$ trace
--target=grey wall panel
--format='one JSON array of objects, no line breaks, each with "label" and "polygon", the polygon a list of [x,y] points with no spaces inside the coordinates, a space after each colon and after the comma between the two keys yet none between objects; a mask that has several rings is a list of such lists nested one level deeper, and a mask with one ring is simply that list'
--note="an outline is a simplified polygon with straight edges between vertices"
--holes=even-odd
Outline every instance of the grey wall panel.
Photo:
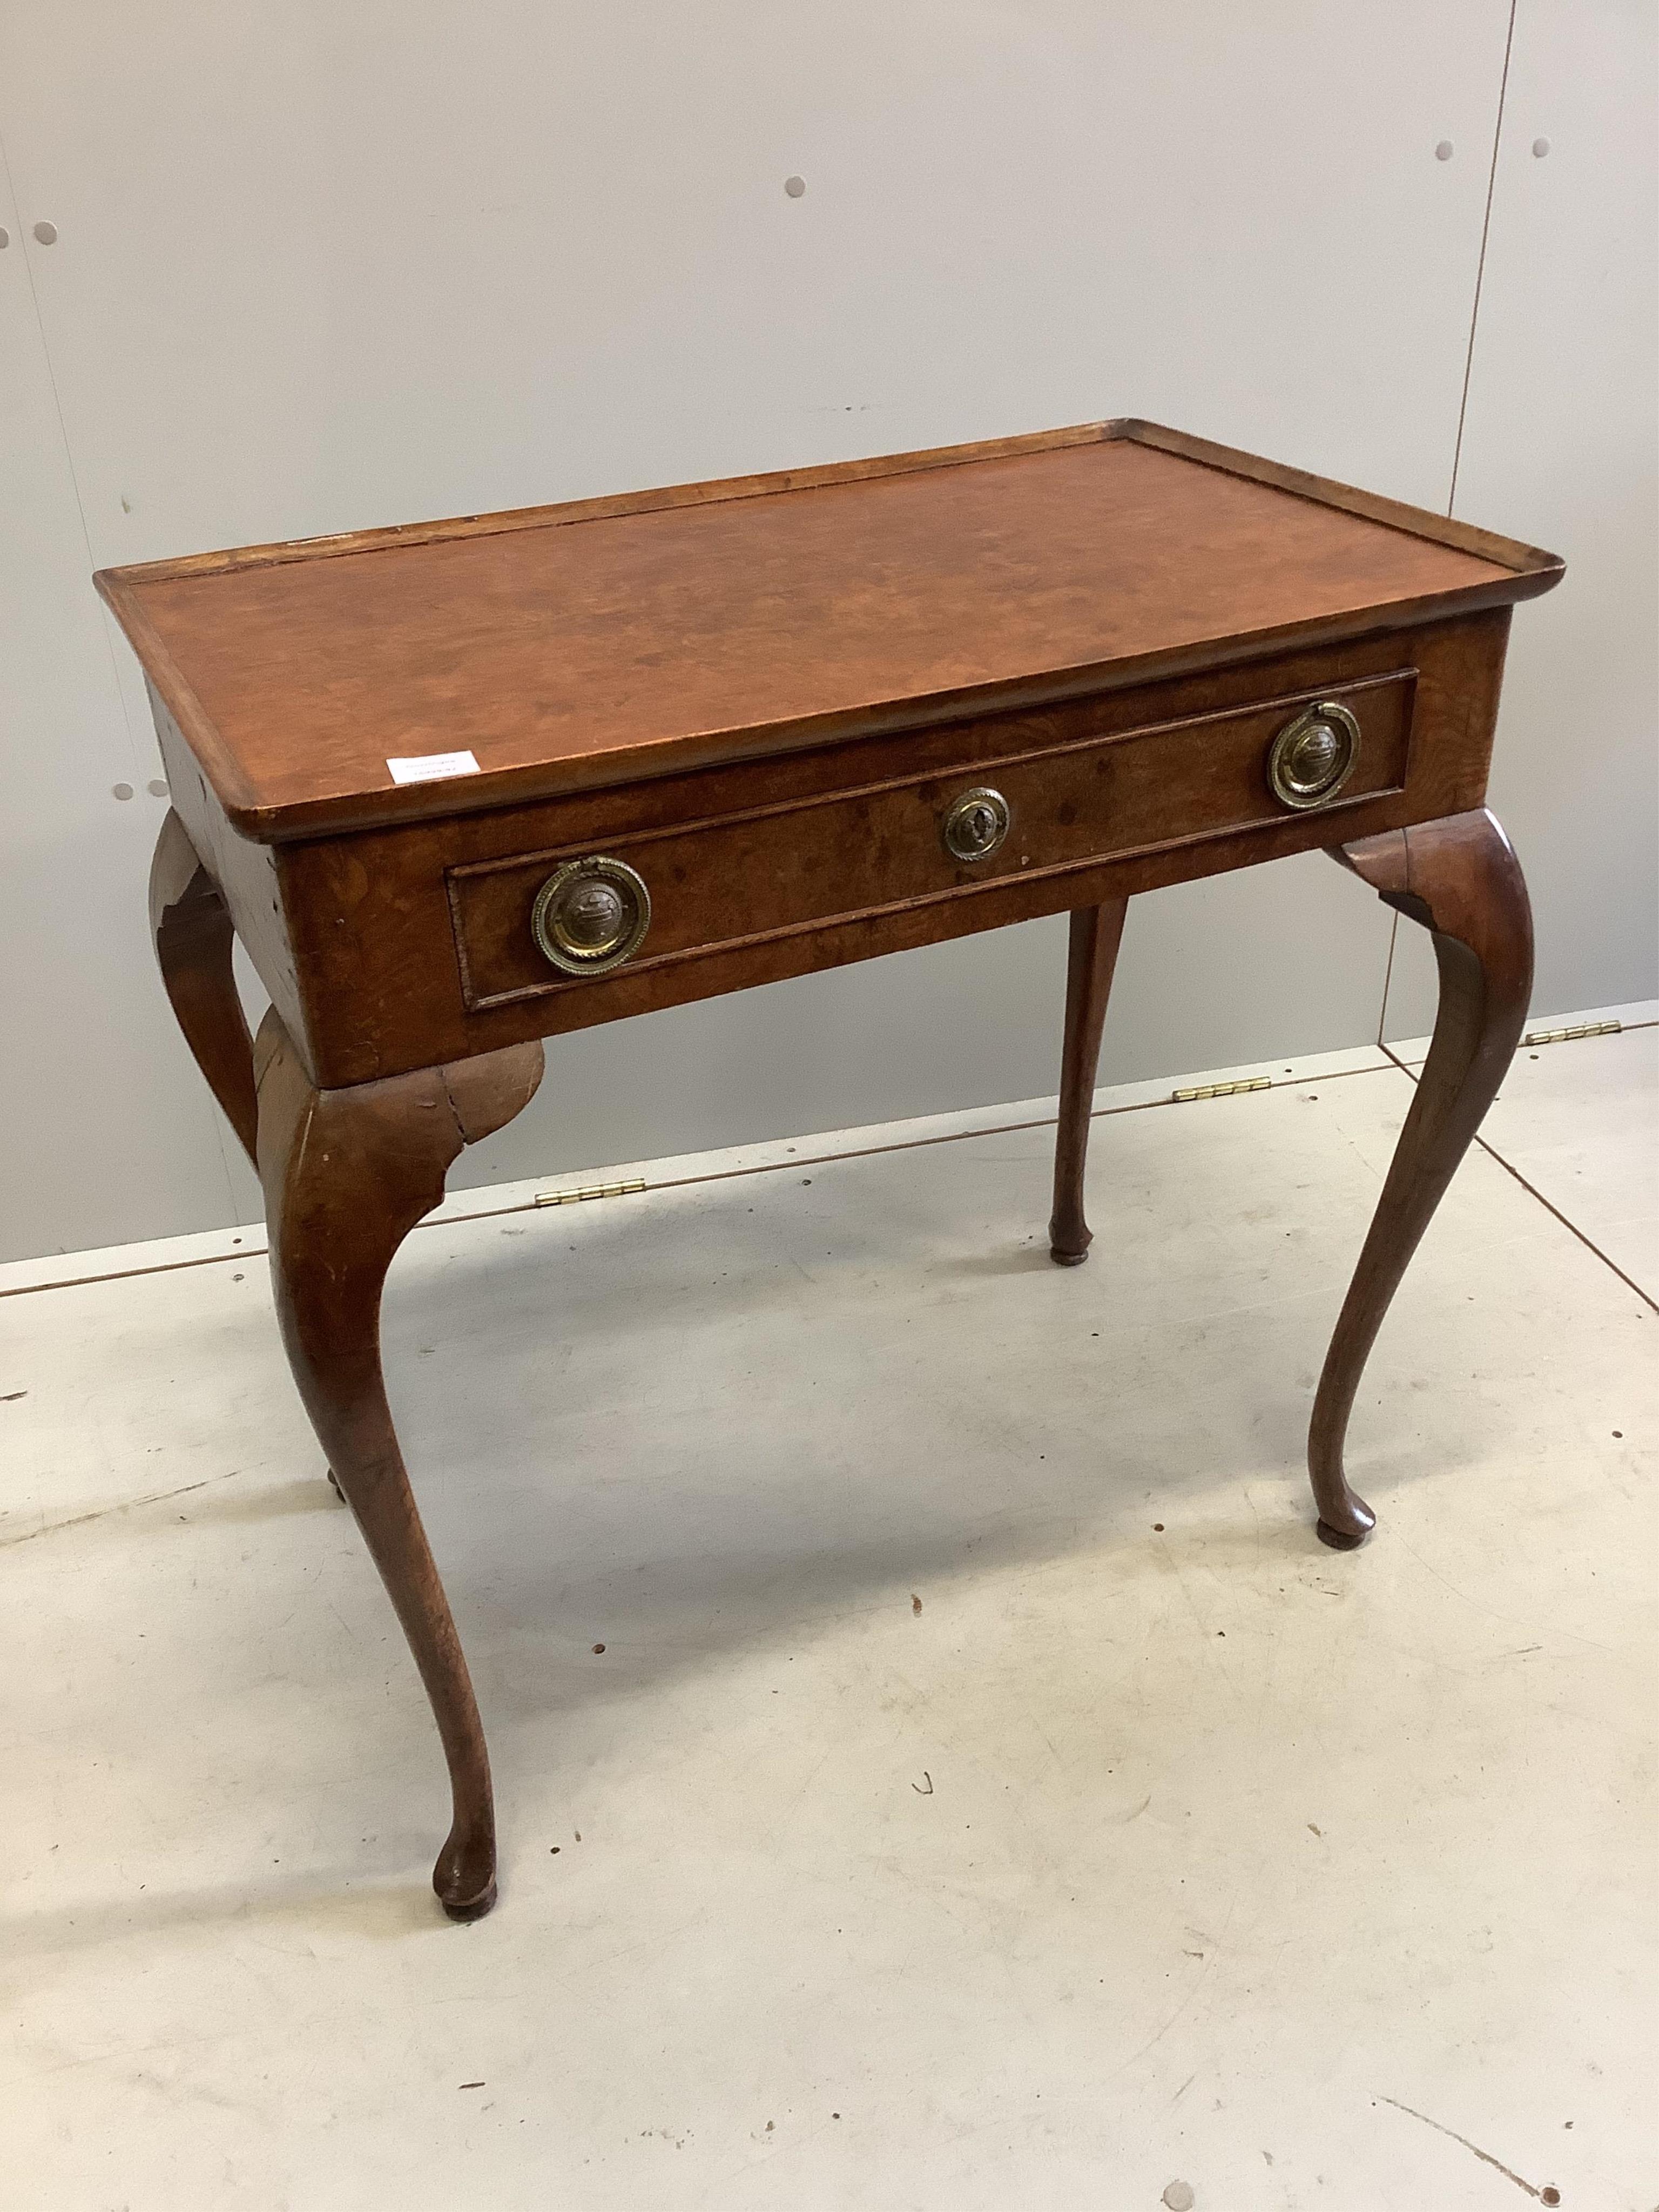
[{"label": "grey wall panel", "polygon": [[0,255],[0,1038],[6,1113],[0,1159],[0,1257],[22,1256],[225,1223],[235,1207],[222,1138],[229,1138],[170,1023],[144,927],[145,883],[151,845],[165,805],[145,788],[160,767],[153,746],[136,744],[123,714],[108,641],[84,584],[89,560],[19,233],[0,168],[0,223],[13,241]]},{"label": "grey wall panel", "polygon": [[1016,10],[849,4],[787,15],[755,0],[677,11],[633,0],[600,9],[522,0],[413,0],[396,9],[304,0],[270,11],[161,0],[132,11],[88,0],[13,0],[0,21],[0,118],[28,216],[51,211],[60,242],[35,260],[46,331],[100,562],[979,436],[1133,408],[1431,502],[1447,496],[1507,17],[1505,2],[1277,0],[1249,9],[1031,0]]},{"label": "grey wall panel", "polygon": [[[1659,113],[1659,13],[1649,0],[1518,0],[1455,504],[1458,514],[1550,546],[1570,562],[1564,584],[1515,617],[1492,790],[1492,804],[1515,841],[1532,890],[1539,951],[1534,1006],[1543,1015],[1659,994],[1659,257],[1655,255],[1656,118]],[[1434,965],[1419,932],[1402,927],[1389,1000],[1389,1034],[1420,1035],[1433,1019]]]}]

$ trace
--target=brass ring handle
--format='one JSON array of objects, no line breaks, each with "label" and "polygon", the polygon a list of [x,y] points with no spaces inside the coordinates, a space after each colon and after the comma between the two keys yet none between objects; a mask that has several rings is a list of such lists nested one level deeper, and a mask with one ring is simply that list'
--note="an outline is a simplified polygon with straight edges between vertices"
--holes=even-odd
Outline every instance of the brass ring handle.
[{"label": "brass ring handle", "polygon": [[645,880],[628,864],[608,856],[592,855],[564,861],[540,887],[532,909],[531,927],[535,944],[550,963],[567,974],[592,976],[612,970],[630,957],[644,939],[651,921],[651,900]]},{"label": "brass ring handle", "polygon": [[1352,711],[1336,702],[1321,701],[1304,708],[1275,736],[1267,761],[1268,781],[1274,793],[1285,805],[1299,810],[1311,809],[1332,799],[1346,782],[1357,763],[1360,747],[1360,726]]},{"label": "brass ring handle", "polygon": [[1000,793],[991,787],[975,787],[960,794],[947,809],[940,828],[946,849],[958,862],[973,863],[990,857],[1006,840],[1012,817],[1008,803]]}]

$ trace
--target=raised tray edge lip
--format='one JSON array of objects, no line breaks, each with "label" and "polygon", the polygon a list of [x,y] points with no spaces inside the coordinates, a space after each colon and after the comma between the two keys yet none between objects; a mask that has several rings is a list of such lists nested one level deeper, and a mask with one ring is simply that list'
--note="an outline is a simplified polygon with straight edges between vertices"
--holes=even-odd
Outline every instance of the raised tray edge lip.
[{"label": "raised tray edge lip", "polygon": [[1225,473],[1239,476],[1510,569],[1524,587],[1514,595],[1517,599],[1535,596],[1558,584],[1565,570],[1565,558],[1551,551],[1422,507],[1164,426],[1136,418],[1123,418],[1106,427],[1115,436],[1152,447]]},{"label": "raised tray edge lip", "polygon": [[1565,568],[1559,556],[1425,509],[1144,419],[1124,416],[957,445],[719,479],[702,480],[482,514],[465,515],[208,551],[98,571],[94,582],[131,586],[479,536],[496,535],[809,489],[1099,443],[1131,441],[1285,491],[1496,562],[1519,574]]},{"label": "raised tray edge lip", "polygon": [[719,479],[701,480],[481,514],[465,515],[222,550],[131,565],[98,574],[131,586],[188,580],[254,568],[378,552],[419,544],[511,533],[783,494],[1101,442],[1130,433],[1118,422],[1104,421],[975,442]]}]

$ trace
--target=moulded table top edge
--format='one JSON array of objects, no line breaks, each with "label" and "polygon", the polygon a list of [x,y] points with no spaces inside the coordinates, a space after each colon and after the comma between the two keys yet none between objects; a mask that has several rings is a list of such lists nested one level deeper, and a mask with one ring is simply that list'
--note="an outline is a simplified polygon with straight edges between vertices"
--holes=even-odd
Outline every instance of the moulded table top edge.
[{"label": "moulded table top edge", "polygon": [[[1024,708],[1312,643],[1511,603],[1551,588],[1564,570],[1558,556],[1486,531],[1132,417],[996,441],[471,517],[101,570],[94,580],[204,769],[234,829],[258,842],[273,842],[477,811],[842,739],[896,731],[964,715]],[[457,779],[331,792],[274,801],[253,786],[145,608],[145,586],[242,576],[250,569],[374,554],[593,521],[615,521],[1020,459],[1121,441],[1435,546],[1486,567],[1486,575],[1395,599],[1379,598],[1288,621],[1066,665],[1044,665],[969,684],[829,705],[823,710],[676,730],[661,738],[497,767]]]},{"label": "moulded table top edge", "polygon": [[198,759],[234,831],[252,842],[276,845],[496,811],[850,740],[890,735],[994,713],[1036,711],[1074,698],[1261,659],[1309,645],[1348,643],[1362,636],[1509,605],[1550,587],[1551,577],[1521,592],[1498,586],[1380,605],[1346,621],[1309,623],[1152,654],[1084,665],[1025,680],[925,695],[854,715],[843,713],[706,732],[706,750],[684,737],[653,749],[533,767],[513,767],[366,791],[351,798],[260,805],[158,640],[140,659]]}]

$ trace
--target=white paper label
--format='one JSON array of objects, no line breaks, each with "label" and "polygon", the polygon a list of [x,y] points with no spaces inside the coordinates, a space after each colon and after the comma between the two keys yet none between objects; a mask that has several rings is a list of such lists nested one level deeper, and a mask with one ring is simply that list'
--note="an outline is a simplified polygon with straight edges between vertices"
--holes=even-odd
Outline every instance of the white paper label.
[{"label": "white paper label", "polygon": [[402,785],[479,773],[479,765],[471,750],[400,758],[387,758],[386,765],[394,782]]}]

